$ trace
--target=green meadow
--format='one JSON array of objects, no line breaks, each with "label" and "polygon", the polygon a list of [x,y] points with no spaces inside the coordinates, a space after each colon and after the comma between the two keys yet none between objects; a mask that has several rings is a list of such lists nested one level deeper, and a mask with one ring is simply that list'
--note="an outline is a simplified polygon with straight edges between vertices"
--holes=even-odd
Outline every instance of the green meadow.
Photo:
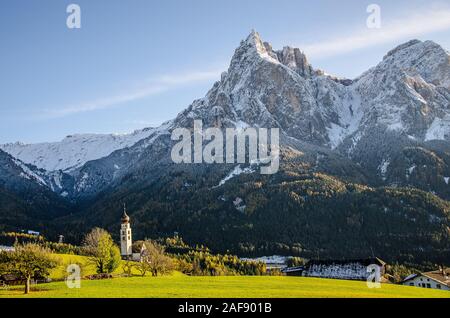
[{"label": "green meadow", "polygon": [[[81,277],[96,274],[96,269],[94,265],[90,262],[86,256],[73,255],[61,254],[53,254],[53,256],[58,263],[57,267],[51,271],[50,276],[51,280],[63,280],[68,275],[66,269],[68,265],[73,264],[78,264],[81,269]],[[123,274],[123,268],[122,266],[124,262],[122,261],[121,265],[111,274],[115,275],[119,275]],[[136,269],[132,269],[132,275],[139,275],[139,273]]]},{"label": "green meadow", "polygon": [[[450,298],[450,292],[387,284],[383,284],[380,289],[369,289],[365,282],[312,278],[277,276],[227,276],[213,277],[187,276],[179,272],[173,272],[172,275],[159,277],[144,276],[120,277],[104,280],[82,280],[80,289],[69,289],[63,280],[46,284],[33,285],[30,295],[23,295],[23,286],[13,286],[6,290],[0,290],[0,298],[10,297],[63,298],[119,298],[123,297],[152,298],[268,298],[286,297],[290,298],[319,297],[335,297],[344,298],[353,297],[364,298],[368,297],[373,298],[386,297],[390,298],[405,297]],[[82,267],[82,277],[95,273],[95,269],[88,261],[86,257],[73,255],[58,255],[53,255],[59,262],[59,266],[53,270],[50,276],[53,280],[61,280],[67,275],[65,269],[69,264],[76,263]],[[114,274],[119,276],[123,272],[120,265]],[[138,275],[137,271],[132,273]]]},{"label": "green meadow", "polygon": [[430,297],[435,298],[450,297],[450,292],[425,289],[387,284],[383,284],[380,289],[369,289],[364,282],[347,281],[297,277],[273,276],[232,276],[210,277],[193,277],[175,273],[174,275],[161,277],[143,277],[117,278],[105,280],[82,280],[80,289],[69,289],[64,282],[56,282],[34,286],[31,293],[27,296],[23,295],[22,288],[16,288],[0,291],[0,297],[33,297],[56,298],[119,298],[123,297],[154,298],[162,297],[175,298],[209,298],[213,297],[222,298],[267,298],[287,297],[292,298],[303,297],[335,297],[344,298],[351,297],[366,298],[387,297],[391,298],[404,297]]}]

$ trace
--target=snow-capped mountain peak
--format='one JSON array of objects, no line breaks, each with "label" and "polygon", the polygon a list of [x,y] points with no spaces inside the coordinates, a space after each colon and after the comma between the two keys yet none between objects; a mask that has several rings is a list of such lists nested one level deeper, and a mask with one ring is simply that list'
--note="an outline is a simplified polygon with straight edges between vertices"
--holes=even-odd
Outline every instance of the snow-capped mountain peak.
[{"label": "snow-capped mountain peak", "polygon": [[230,72],[237,68],[238,69],[243,69],[255,67],[262,60],[275,64],[278,64],[286,67],[300,75],[305,76],[310,76],[316,73],[308,61],[304,53],[298,48],[294,48],[286,45],[282,50],[274,51],[270,43],[264,42],[258,32],[253,30],[247,38],[246,40],[242,41],[240,45],[236,50],[231,63]]},{"label": "snow-capped mountain peak", "polygon": [[449,53],[436,43],[432,41],[426,41],[412,40],[398,46],[386,54],[383,60],[378,67],[381,68],[393,68],[400,69],[412,76],[417,75],[423,78],[425,81],[434,85],[444,87],[450,90],[450,57]]},{"label": "snow-capped mountain peak", "polygon": [[241,43],[241,47],[245,46],[247,48],[251,51],[253,51],[259,54],[267,54],[267,50],[259,34],[259,33],[254,30],[252,30],[246,40]]},{"label": "snow-capped mountain peak", "polygon": [[405,133],[419,140],[424,140],[428,136],[437,134],[428,134],[427,130],[431,128],[433,122],[444,118],[449,115],[450,95],[449,89],[450,79],[450,58],[448,53],[439,45],[431,41],[424,41],[412,40],[396,47],[387,54],[377,66],[369,70],[355,80],[354,86],[362,98],[361,103],[364,112],[363,125],[370,127],[381,125],[386,126],[391,130]]},{"label": "snow-capped mountain peak", "polygon": [[[328,75],[324,71],[314,69],[300,49],[287,46],[280,50],[274,50],[270,44],[263,41],[255,30],[236,49],[228,70],[203,99],[194,102],[187,112],[189,118],[214,118],[213,114],[219,114],[224,125],[242,122],[263,127],[278,127],[290,137],[320,145],[336,148],[354,134],[363,134],[367,130],[380,125],[392,130],[401,131],[420,140],[424,140],[434,120],[444,118],[448,111],[448,85],[450,73],[448,54],[445,50],[434,42],[413,40],[403,44],[390,51],[379,64],[354,80],[344,79]],[[441,120],[432,127],[442,127]],[[440,135],[433,131],[428,136]]]}]

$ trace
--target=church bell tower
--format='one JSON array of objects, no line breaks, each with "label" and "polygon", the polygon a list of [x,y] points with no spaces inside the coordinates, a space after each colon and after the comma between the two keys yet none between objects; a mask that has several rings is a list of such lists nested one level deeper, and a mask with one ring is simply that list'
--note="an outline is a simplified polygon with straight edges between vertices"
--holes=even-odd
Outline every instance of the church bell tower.
[{"label": "church bell tower", "polygon": [[132,256],[132,236],[130,223],[130,219],[126,212],[126,208],[124,203],[124,208],[122,217],[121,222],[120,236],[121,244],[121,255],[123,259],[130,259]]}]

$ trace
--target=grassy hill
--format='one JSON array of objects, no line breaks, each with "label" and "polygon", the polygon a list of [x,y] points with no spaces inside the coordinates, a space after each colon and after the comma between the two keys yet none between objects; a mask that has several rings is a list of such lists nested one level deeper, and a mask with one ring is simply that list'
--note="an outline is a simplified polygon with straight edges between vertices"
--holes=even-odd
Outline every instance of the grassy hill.
[{"label": "grassy hill", "polygon": [[[73,264],[78,264],[81,269],[81,276],[84,277],[91,275],[96,274],[96,269],[94,265],[90,263],[88,257],[84,256],[75,255],[59,254],[54,254],[53,256],[58,263],[57,267],[51,271],[50,276],[51,280],[63,280],[67,275],[66,269],[68,265]],[[123,274],[122,261],[121,265],[112,273],[118,275]],[[139,273],[136,269],[132,269],[132,275],[139,275]]]},{"label": "grassy hill", "polygon": [[369,297],[396,298],[411,297],[450,298],[450,292],[395,285],[383,284],[380,289],[368,289],[365,282],[296,277],[274,276],[233,276],[211,277],[193,277],[176,274],[171,276],[157,277],[143,277],[119,278],[93,281],[83,280],[80,289],[68,289],[63,281],[36,286],[28,296],[23,295],[22,288],[0,291],[0,297],[75,298],[118,298],[122,297],[153,298],[163,297],[174,298],[250,298],[262,298],[267,297],[271,298],[284,297],[294,298],[311,297],[337,297],[342,298],[353,297],[364,298]]}]

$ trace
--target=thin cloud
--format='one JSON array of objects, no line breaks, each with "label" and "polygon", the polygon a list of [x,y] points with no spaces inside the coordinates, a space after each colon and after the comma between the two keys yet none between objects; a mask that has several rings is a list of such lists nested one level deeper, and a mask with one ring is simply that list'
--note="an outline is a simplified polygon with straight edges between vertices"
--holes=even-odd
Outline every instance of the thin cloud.
[{"label": "thin cloud", "polygon": [[140,88],[136,88],[120,94],[101,98],[77,104],[65,106],[57,109],[49,109],[45,111],[42,117],[47,118],[58,118],[80,113],[106,109],[129,102],[160,94],[183,85],[188,85],[211,80],[218,79],[223,70],[213,70],[211,71],[198,71],[187,73],[163,75],[149,80],[147,84]]},{"label": "thin cloud", "polygon": [[213,79],[217,79],[224,70],[215,70],[213,71],[202,71],[183,74],[172,76],[174,75],[167,75],[159,77],[159,82],[166,85],[177,85],[190,83],[195,82],[207,81]]},{"label": "thin cloud", "polygon": [[446,8],[440,8],[427,11],[423,13],[414,13],[405,18],[390,22],[383,21],[383,11],[381,11],[382,24],[380,29],[372,29],[366,28],[345,37],[338,37],[322,42],[299,46],[310,56],[315,58],[332,56],[360,49],[372,47],[377,45],[389,43],[401,40],[409,39],[430,33],[450,29],[450,9]]}]

